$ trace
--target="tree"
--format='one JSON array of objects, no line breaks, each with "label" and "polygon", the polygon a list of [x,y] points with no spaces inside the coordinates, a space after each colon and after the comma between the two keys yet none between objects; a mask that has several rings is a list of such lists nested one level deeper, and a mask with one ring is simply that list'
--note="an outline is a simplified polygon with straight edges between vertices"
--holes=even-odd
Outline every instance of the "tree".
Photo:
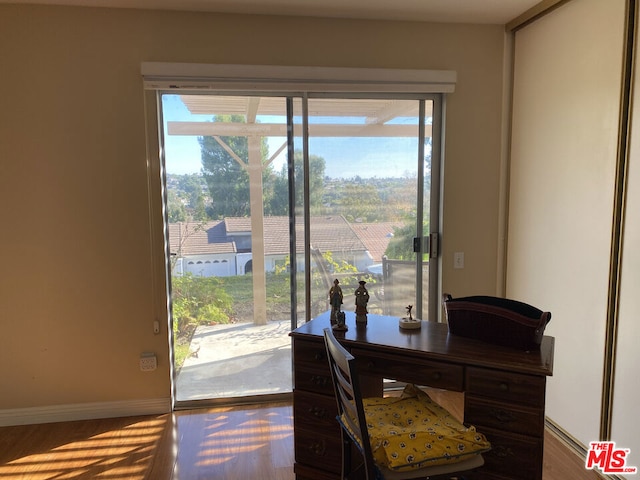
[{"label": "tree", "polygon": [[[322,157],[315,155],[309,155],[309,193],[310,207],[321,207],[324,190],[324,182],[326,162]],[[296,171],[295,175],[296,179],[296,205],[300,206],[303,205],[303,171],[302,152],[296,152],[295,156],[296,160]]]},{"label": "tree", "polygon": [[205,195],[203,191],[203,186],[202,177],[198,174],[186,174],[178,177],[178,186],[187,202],[188,207],[187,212],[190,220],[203,221],[208,221],[208,215],[206,211],[206,202]]},{"label": "tree", "polygon": [[[389,259],[400,260],[415,260],[415,254],[413,251],[413,238],[415,237],[416,231],[415,223],[409,223],[399,228],[394,228],[394,235],[387,247],[385,254]],[[425,221],[424,232],[428,232],[429,230],[428,225]]]},{"label": "tree", "polygon": [[380,220],[382,203],[376,187],[373,185],[357,182],[352,182],[346,183],[340,187],[339,197],[336,200],[336,206],[349,222],[361,221],[366,222],[370,222]]},{"label": "tree", "polygon": [[[284,165],[278,174],[274,174],[272,179],[273,193],[269,207],[269,213],[273,215],[288,215],[288,201],[289,195],[288,170],[288,166]],[[324,176],[326,163],[323,157],[315,155],[309,155],[309,174],[310,204],[312,208],[321,206],[324,189]],[[303,157],[303,151],[294,151],[295,203],[299,207],[303,206],[304,184],[304,179],[303,174],[304,170]]]},{"label": "tree", "polygon": [[168,219],[170,223],[174,223],[186,221],[187,217],[187,214],[185,206],[181,199],[176,192],[172,189],[168,189],[167,194],[167,213]]},{"label": "tree", "polygon": [[288,193],[289,189],[288,176],[288,168],[286,164],[282,168],[280,173],[273,175],[273,195],[271,199],[271,203],[267,206],[265,206],[265,213],[278,216],[288,216],[289,212],[289,198]]},{"label": "tree", "polygon": [[177,175],[177,180],[178,188],[183,191],[191,206],[195,205],[199,196],[203,195],[202,177],[196,173],[192,174]]},{"label": "tree", "polygon": [[204,222],[209,220],[206,210],[207,197],[203,191],[203,179],[201,175],[197,174],[186,174],[182,175],[172,174],[167,174],[167,212],[170,223],[190,221],[199,221]]},{"label": "tree", "polygon": [[[240,161],[246,166],[249,161],[249,141],[247,136],[223,136],[219,137],[207,136],[198,138],[201,148],[202,172],[210,193],[212,203],[209,212],[210,218],[219,219],[229,216],[250,216],[249,174]],[[216,115],[213,122],[236,123],[245,123],[245,117],[241,115]],[[260,149],[262,162],[267,158],[268,150],[266,139],[262,137]],[[263,167],[263,184],[268,184],[272,173],[272,167]],[[232,151],[233,155],[225,148],[223,144]],[[264,190],[269,192],[269,188]]]}]

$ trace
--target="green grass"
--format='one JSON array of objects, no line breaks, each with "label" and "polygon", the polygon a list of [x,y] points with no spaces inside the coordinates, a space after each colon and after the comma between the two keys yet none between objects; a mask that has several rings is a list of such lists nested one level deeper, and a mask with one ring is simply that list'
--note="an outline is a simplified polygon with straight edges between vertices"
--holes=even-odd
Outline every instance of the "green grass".
[{"label": "green grass", "polygon": [[[224,277],[218,277],[225,290],[233,297],[235,303],[239,302],[252,301],[253,295],[253,277],[250,273],[246,275]],[[266,274],[266,288],[268,297],[281,297],[286,296],[288,302],[289,292],[289,277],[285,274]]]},{"label": "green grass", "polygon": [[[288,312],[290,309],[290,298],[289,277],[285,274],[267,274],[266,279],[266,299],[268,316],[277,316],[279,318],[270,318],[279,320],[283,311]],[[234,310],[245,311],[253,305],[253,276],[249,274],[241,276],[221,277],[220,280],[222,285],[225,290],[233,299]]]},{"label": "green grass", "polygon": [[252,301],[253,294],[252,279],[252,275],[245,275],[241,276],[219,277],[220,283],[226,291],[233,299],[234,304]]}]

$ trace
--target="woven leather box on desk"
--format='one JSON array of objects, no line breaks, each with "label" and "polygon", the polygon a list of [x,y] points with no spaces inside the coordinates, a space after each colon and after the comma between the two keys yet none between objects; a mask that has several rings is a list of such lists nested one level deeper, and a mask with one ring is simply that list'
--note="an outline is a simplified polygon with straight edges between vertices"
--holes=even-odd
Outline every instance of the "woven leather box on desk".
[{"label": "woven leather box on desk", "polygon": [[512,347],[524,350],[535,350],[539,349],[544,330],[551,318],[551,313],[543,311],[537,308],[522,302],[503,298],[487,296],[473,296],[454,299],[450,294],[443,294],[443,302],[450,333],[456,335],[477,339],[494,344]]}]

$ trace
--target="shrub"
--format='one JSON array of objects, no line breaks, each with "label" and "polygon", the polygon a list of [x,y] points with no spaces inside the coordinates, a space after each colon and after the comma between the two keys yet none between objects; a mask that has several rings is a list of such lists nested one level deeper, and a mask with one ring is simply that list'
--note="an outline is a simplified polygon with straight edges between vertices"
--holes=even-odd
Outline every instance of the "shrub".
[{"label": "shrub", "polygon": [[229,323],[229,316],[217,306],[213,304],[208,304],[203,306],[199,309],[197,318],[198,324],[208,324]]},{"label": "shrub", "polygon": [[181,332],[181,328],[195,321],[199,323],[229,323],[233,313],[231,296],[227,293],[218,277],[197,277],[191,274],[187,274],[179,277],[172,277],[172,295],[174,326]]}]

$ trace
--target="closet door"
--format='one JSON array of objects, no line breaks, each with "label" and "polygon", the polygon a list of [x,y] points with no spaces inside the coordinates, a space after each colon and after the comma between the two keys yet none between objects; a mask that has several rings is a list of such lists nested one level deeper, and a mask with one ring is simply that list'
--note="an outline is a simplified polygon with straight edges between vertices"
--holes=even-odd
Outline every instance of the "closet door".
[{"label": "closet door", "polygon": [[554,374],[547,386],[547,416],[585,445],[599,437],[609,267],[617,144],[625,5],[624,0],[582,0],[569,2],[516,32],[512,147],[510,180],[506,295],[552,311],[553,317],[547,329],[548,334],[556,337]]},{"label": "closet door", "polygon": [[632,106],[632,125],[636,125],[631,132],[630,150],[626,191],[626,213],[624,221],[620,294],[615,377],[611,438],[619,448],[630,448],[627,465],[640,467],[640,418],[638,414],[638,398],[640,398],[640,351],[638,347],[640,340],[640,296],[637,291],[640,284],[640,221],[640,140],[640,97],[638,81],[638,69],[640,65],[636,62],[636,76]]}]

